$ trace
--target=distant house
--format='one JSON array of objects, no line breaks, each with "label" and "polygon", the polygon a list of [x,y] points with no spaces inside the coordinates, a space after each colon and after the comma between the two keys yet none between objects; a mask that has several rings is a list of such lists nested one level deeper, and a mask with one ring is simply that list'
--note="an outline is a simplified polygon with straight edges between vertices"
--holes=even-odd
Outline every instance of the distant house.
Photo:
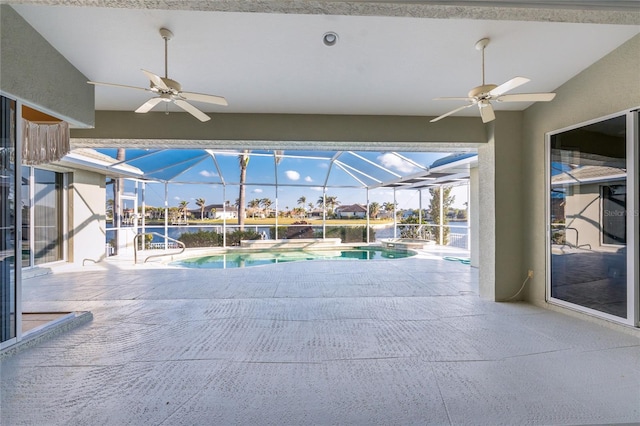
[{"label": "distant house", "polygon": [[[209,204],[204,207],[203,217],[206,219],[233,219],[237,218],[237,210],[233,207],[228,204],[225,206],[222,204]],[[189,210],[191,217],[199,219],[201,214],[201,210],[199,207],[195,209]]]},{"label": "distant house", "polygon": [[323,216],[323,210],[320,208],[314,208],[314,209],[308,212],[307,213],[307,217],[310,218],[322,218]]},{"label": "distant house", "polygon": [[348,205],[340,206],[335,209],[335,212],[338,218],[365,218],[367,214],[367,210],[365,206],[358,204]]}]

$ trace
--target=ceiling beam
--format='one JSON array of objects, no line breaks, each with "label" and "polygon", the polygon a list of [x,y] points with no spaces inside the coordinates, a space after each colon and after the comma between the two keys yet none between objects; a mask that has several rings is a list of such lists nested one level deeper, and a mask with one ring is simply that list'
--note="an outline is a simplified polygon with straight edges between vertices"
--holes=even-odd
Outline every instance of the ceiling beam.
[{"label": "ceiling beam", "polygon": [[[71,129],[71,147],[110,148],[195,148],[228,149],[269,149],[382,151],[436,151],[451,152],[457,150],[466,151],[488,141],[485,126],[477,117],[454,117],[434,123],[429,123],[430,117],[416,116],[327,115],[277,114],[215,114],[213,119],[204,123],[196,123],[188,113],[172,113],[168,115],[161,112],[142,114],[125,111],[97,111],[95,129]],[[509,119],[510,114],[521,115],[522,112],[506,112],[497,112],[498,118]]]}]

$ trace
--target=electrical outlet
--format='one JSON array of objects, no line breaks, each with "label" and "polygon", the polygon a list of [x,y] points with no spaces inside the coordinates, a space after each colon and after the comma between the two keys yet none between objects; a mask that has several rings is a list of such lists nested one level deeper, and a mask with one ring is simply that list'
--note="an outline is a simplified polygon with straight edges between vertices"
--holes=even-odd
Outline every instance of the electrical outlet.
[{"label": "electrical outlet", "polygon": [[528,270],[528,278],[533,278],[534,275],[534,271],[532,270]]}]

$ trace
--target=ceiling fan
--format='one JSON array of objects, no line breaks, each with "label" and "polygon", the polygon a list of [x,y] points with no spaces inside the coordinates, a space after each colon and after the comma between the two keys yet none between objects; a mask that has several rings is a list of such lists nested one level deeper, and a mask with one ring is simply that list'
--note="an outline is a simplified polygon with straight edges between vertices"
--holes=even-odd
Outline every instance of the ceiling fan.
[{"label": "ceiling fan", "polygon": [[204,122],[210,120],[211,118],[194,106],[187,102],[187,100],[226,106],[227,102],[224,97],[206,94],[182,91],[181,85],[176,81],[168,78],[168,71],[167,48],[168,42],[173,36],[172,32],[165,28],[160,28],[160,34],[165,42],[165,73],[163,78],[149,71],[142,69],[142,72],[146,75],[150,82],[150,87],[146,88],[117,84],[88,81],[89,84],[140,90],[151,92],[157,95],[146,102],[134,111],[137,113],[146,113],[161,102],[172,102],[201,121]]},{"label": "ceiling fan", "polygon": [[482,51],[482,85],[475,87],[469,92],[467,97],[441,97],[433,99],[435,100],[458,100],[467,101],[468,104],[457,108],[429,121],[435,122],[474,105],[478,105],[483,124],[495,120],[495,115],[491,101],[504,102],[545,102],[550,101],[555,97],[556,93],[540,93],[506,94],[506,93],[530,81],[530,79],[523,77],[516,77],[498,86],[494,84],[485,84],[484,51],[490,40],[489,38],[483,38],[474,45],[476,49]]}]

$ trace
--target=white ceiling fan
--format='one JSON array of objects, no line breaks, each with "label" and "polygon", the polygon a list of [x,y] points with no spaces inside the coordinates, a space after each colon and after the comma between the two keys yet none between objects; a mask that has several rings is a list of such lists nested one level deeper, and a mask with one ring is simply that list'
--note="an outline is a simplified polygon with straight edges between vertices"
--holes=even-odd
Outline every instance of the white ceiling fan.
[{"label": "white ceiling fan", "polygon": [[168,71],[167,48],[168,42],[173,36],[172,32],[165,28],[160,28],[160,34],[165,42],[165,73],[163,78],[149,71],[142,69],[142,71],[150,81],[150,88],[146,88],[117,84],[88,81],[89,84],[140,90],[151,92],[157,95],[146,102],[134,111],[137,113],[146,113],[161,102],[172,102],[201,121],[204,122],[210,120],[211,118],[194,106],[187,102],[187,100],[226,106],[228,103],[224,97],[213,95],[182,91],[181,85],[176,81],[168,78]]},{"label": "white ceiling fan", "polygon": [[441,97],[433,99],[435,100],[456,100],[467,101],[468,104],[457,108],[429,121],[435,122],[474,105],[478,105],[482,121],[485,123],[495,120],[495,115],[491,101],[504,102],[545,102],[550,101],[555,97],[555,93],[540,93],[506,94],[506,93],[530,81],[530,79],[523,77],[516,77],[498,86],[494,84],[485,84],[484,50],[489,43],[489,38],[484,38],[475,43],[475,48],[482,51],[482,85],[475,87],[469,92],[467,97]]}]

